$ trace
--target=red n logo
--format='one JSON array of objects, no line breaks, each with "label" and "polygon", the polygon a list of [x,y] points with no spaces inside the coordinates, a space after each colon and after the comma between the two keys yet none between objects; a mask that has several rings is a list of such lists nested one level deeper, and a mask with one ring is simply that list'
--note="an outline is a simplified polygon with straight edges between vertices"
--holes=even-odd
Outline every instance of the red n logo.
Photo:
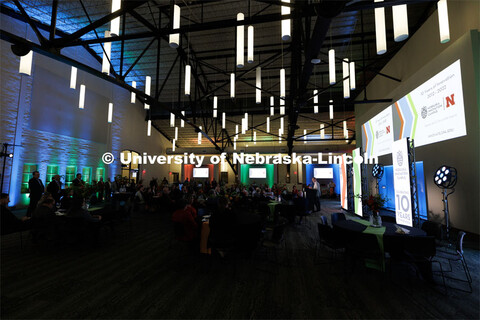
[{"label": "red n logo", "polygon": [[390,133],[390,126],[387,126],[386,128],[386,132],[387,134]]},{"label": "red n logo", "polygon": [[447,95],[446,100],[447,104],[446,106],[447,108],[451,106],[455,105],[454,98],[454,94],[451,94],[449,98]]}]

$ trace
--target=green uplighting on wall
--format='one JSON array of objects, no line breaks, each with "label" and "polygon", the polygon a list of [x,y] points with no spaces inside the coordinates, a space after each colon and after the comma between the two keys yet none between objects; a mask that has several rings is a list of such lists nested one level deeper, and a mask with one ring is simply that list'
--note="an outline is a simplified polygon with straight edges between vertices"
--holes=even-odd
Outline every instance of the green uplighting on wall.
[{"label": "green uplighting on wall", "polygon": [[270,188],[273,186],[274,182],[274,164],[256,165],[242,164],[240,170],[240,182],[244,185],[250,185],[249,170],[251,168],[266,168],[267,173],[267,177],[264,179],[252,179],[256,182],[260,184],[267,183]]}]

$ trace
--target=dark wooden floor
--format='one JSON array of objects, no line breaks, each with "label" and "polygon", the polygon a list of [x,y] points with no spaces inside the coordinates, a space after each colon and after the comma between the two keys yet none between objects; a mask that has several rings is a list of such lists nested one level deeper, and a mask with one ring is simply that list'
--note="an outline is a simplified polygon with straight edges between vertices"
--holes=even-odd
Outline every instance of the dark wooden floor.
[{"label": "dark wooden floor", "polygon": [[[166,215],[135,215],[130,229],[128,223],[120,227],[112,234],[103,234],[98,247],[64,247],[49,249],[28,243],[21,249],[18,235],[2,236],[1,253],[1,319],[47,318],[54,319],[134,319],[157,318],[395,318],[479,318],[479,251],[467,249],[466,254],[474,281],[474,292],[469,294],[450,288],[445,292],[443,286],[427,284],[406,269],[401,268],[391,276],[357,265],[352,272],[344,273],[343,262],[336,264],[317,264],[314,258],[317,238],[316,224],[320,213],[316,213],[305,225],[289,226],[286,236],[286,248],[278,254],[278,264],[260,250],[251,258],[234,257],[226,261],[214,260],[210,269],[199,256],[193,256],[180,244],[173,240],[172,228]],[[324,203],[321,214],[327,215],[340,209],[336,202]],[[457,282],[448,282],[449,286],[466,288]]]}]

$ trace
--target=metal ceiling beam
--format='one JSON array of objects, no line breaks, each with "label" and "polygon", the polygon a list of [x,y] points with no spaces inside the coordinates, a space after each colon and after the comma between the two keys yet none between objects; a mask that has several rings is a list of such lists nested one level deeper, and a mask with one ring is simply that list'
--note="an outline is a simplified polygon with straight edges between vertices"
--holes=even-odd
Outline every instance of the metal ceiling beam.
[{"label": "metal ceiling beam", "polygon": [[30,17],[26,12],[23,7],[18,0],[13,0],[14,3],[17,7],[32,29],[36,35],[39,41],[42,45],[46,45],[48,41],[45,39],[36,26],[33,21]]},{"label": "metal ceiling beam", "polygon": [[56,24],[57,18],[58,0],[53,0],[52,4],[52,8],[50,28],[49,41],[53,41],[55,38]]},{"label": "metal ceiling beam", "polygon": [[79,39],[84,35],[109,22],[115,18],[119,17],[125,13],[133,11],[136,8],[146,3],[148,1],[142,1],[123,1],[123,5],[121,9],[107,15],[65,37],[60,38],[53,41],[53,46],[60,48],[64,47],[68,44]]}]

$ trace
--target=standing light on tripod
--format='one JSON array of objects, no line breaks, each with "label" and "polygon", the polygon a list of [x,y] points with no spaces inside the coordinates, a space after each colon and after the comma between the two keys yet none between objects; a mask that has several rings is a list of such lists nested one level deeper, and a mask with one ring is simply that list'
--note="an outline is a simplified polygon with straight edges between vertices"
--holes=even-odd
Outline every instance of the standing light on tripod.
[{"label": "standing light on tripod", "polygon": [[372,169],[372,176],[377,179],[380,180],[382,179],[384,172],[384,167],[382,165],[376,164],[375,164]]},{"label": "standing light on tripod", "polygon": [[[438,187],[443,189],[442,193],[443,197],[442,201],[444,205],[444,212],[446,227],[446,234],[448,240],[450,236],[449,214],[448,201],[448,196],[456,190],[454,188],[457,182],[457,170],[453,167],[451,167],[444,165],[437,169],[434,175],[434,180],[435,184]],[[452,191],[448,193],[447,192],[450,188]]]}]

